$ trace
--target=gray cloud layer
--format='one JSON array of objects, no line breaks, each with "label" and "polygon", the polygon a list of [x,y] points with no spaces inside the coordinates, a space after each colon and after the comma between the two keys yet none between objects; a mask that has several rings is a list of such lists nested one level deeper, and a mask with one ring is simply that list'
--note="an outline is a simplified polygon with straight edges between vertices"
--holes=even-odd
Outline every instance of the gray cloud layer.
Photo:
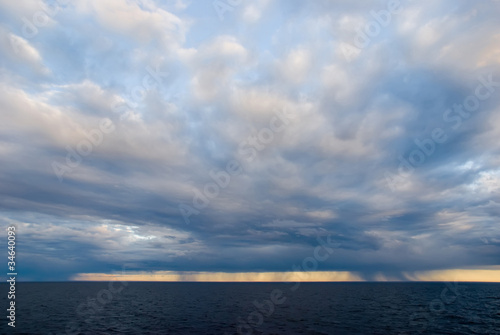
[{"label": "gray cloud layer", "polygon": [[[315,2],[266,0],[240,4],[219,17],[211,1],[79,1],[69,2],[11,4],[0,0],[0,130],[0,203],[2,224],[18,224],[19,261],[27,279],[45,280],[66,279],[77,273],[118,271],[123,264],[140,271],[285,271],[311,254],[319,236],[332,235],[340,245],[335,255],[320,265],[320,270],[353,271],[369,279],[379,272],[398,278],[402,272],[498,265],[500,261],[499,199],[500,71],[499,1],[401,1],[398,13],[386,11],[390,1],[319,1]],[[428,146],[423,163],[409,169],[417,141],[428,143],[437,127],[446,141]],[[473,101],[479,85],[481,94],[492,93],[471,112],[455,109],[454,105]],[[212,198],[214,176],[224,186]],[[222,173],[237,168],[242,170],[237,174]],[[491,76],[492,86],[483,86]]]}]

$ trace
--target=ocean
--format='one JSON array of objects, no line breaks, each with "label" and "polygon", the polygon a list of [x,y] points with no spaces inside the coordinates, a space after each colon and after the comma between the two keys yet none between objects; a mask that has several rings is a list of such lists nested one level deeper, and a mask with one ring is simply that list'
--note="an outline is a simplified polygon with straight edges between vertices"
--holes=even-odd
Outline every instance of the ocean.
[{"label": "ocean", "polygon": [[481,334],[500,334],[500,284],[474,283],[231,283],[83,282],[21,283],[16,284],[15,328],[8,326],[7,312],[8,304],[6,284],[0,284],[0,291],[5,292],[0,299],[4,315],[0,330],[2,334],[242,334]]}]

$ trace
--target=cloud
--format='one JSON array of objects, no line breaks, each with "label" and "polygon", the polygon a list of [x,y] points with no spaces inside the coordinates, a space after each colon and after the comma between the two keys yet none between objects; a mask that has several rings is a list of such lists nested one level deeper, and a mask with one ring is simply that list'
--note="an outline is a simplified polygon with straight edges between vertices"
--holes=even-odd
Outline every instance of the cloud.
[{"label": "cloud", "polygon": [[[106,278],[127,263],[136,279],[156,274],[158,278],[186,280],[282,280],[291,267],[311,255],[320,239],[330,235],[336,244],[335,255],[322,263],[306,280],[424,280],[435,278],[482,278],[499,262],[499,145],[500,65],[498,61],[498,6],[492,0],[474,4],[465,1],[425,2],[402,2],[402,8],[386,23],[379,21],[388,4],[384,1],[345,2],[259,1],[234,7],[221,22],[211,3],[142,1],[79,1],[59,7],[44,25],[32,18],[51,9],[32,1],[15,7],[10,2],[0,1],[0,130],[0,219],[4,225],[16,224],[25,243],[26,277],[32,280],[63,280],[73,278]],[[104,119],[114,126],[87,154],[82,148]],[[491,95],[470,112],[459,107],[477,95],[478,84]],[[355,46],[361,30],[380,25],[364,47]],[[189,224],[185,224],[179,205],[194,208]],[[242,169],[238,175],[228,175],[228,163],[236,161]],[[53,171],[54,162],[68,169],[61,180]],[[24,17],[32,22],[38,33],[27,36]],[[428,144],[438,127],[446,141]],[[52,262],[59,272],[49,272],[37,264]],[[408,164],[421,152],[423,161],[412,168]],[[77,153],[81,158],[76,166],[67,168]],[[345,46],[356,47],[354,55],[345,55]]]},{"label": "cloud", "polygon": [[4,58],[8,59],[12,64],[16,64],[20,68],[24,67],[30,69],[32,73],[42,78],[50,75],[50,71],[43,63],[43,59],[39,52],[25,39],[17,35],[10,33],[4,29],[0,29],[0,40],[2,44],[2,50],[4,54]]},{"label": "cloud", "polygon": [[147,44],[153,41],[160,44],[156,47],[165,47],[172,46],[172,43],[181,42],[185,33],[185,23],[175,15],[167,11],[157,7],[153,1],[127,2],[113,0],[105,3],[97,1],[80,1],[75,4],[76,10],[81,14],[88,15],[92,15],[98,23],[105,28],[133,39],[140,44]]}]

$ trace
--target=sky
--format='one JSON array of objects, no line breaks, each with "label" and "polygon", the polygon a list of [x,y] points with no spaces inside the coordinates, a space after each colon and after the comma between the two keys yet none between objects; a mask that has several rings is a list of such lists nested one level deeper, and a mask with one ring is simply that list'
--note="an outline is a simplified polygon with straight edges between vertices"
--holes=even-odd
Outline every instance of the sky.
[{"label": "sky", "polygon": [[15,226],[18,281],[108,280],[243,281],[447,280],[500,281],[500,1],[442,0],[438,1],[258,0],[67,0],[15,2],[0,0],[0,221],[2,227]]}]

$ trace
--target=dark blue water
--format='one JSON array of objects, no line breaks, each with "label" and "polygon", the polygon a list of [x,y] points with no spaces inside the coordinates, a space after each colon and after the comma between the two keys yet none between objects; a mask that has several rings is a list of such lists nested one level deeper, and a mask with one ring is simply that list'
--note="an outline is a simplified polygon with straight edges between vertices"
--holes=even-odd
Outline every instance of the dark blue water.
[{"label": "dark blue water", "polygon": [[4,314],[0,330],[2,334],[242,334],[500,334],[500,284],[459,283],[457,288],[455,284],[435,283],[303,283],[299,286],[283,283],[117,283],[110,286],[108,282],[71,283],[17,283],[16,306],[16,329],[7,326],[7,284],[0,285],[0,291],[5,292],[0,299]]}]

